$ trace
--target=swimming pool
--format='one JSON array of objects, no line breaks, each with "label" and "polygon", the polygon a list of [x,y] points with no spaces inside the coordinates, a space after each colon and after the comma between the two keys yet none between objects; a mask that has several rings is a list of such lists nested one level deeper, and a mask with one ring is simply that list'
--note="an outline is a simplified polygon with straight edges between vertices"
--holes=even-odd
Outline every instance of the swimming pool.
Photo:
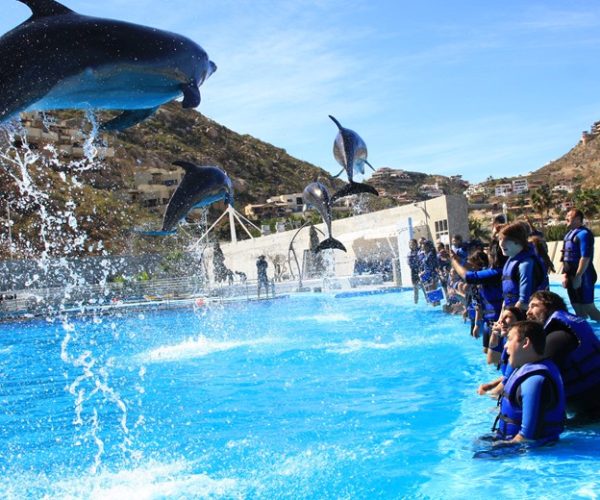
[{"label": "swimming pool", "polygon": [[246,498],[481,498],[500,494],[513,498],[598,498],[600,487],[600,426],[566,432],[559,445],[503,460],[474,460],[475,438],[489,430],[496,414],[495,401],[475,394],[478,384],[497,375],[484,364],[479,342],[470,339],[460,319],[412,302],[412,292],[337,297],[329,294],[311,294],[272,301],[238,303],[193,310],[147,312],[140,314],[1,325],[0,346],[0,457],[0,497],[188,498],[201,497]]}]

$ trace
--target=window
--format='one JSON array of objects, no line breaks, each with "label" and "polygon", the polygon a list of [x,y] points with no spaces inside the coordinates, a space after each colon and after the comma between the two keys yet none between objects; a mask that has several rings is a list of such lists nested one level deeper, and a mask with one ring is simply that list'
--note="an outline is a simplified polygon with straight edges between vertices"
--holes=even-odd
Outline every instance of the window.
[{"label": "window", "polygon": [[441,220],[435,221],[435,239],[436,241],[444,238],[441,237],[443,236],[449,236],[448,225],[448,219],[445,219]]}]

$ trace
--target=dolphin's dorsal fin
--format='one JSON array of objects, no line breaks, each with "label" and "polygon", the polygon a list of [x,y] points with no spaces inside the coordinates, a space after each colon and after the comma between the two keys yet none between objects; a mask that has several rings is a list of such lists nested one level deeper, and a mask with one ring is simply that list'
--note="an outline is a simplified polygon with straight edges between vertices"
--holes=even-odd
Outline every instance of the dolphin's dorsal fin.
[{"label": "dolphin's dorsal fin", "polygon": [[32,18],[39,18],[66,14],[75,12],[65,6],[54,0],[18,0],[27,5],[32,11]]}]

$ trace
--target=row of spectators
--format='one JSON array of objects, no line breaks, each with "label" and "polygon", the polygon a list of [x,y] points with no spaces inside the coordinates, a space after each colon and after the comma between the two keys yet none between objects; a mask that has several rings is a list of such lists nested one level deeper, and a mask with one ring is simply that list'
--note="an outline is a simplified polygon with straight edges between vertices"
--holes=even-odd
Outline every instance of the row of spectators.
[{"label": "row of spectators", "polygon": [[500,397],[500,413],[496,422],[494,439],[513,442],[530,441],[540,444],[557,439],[564,427],[567,410],[578,420],[600,418],[600,341],[586,319],[600,320],[600,313],[594,305],[594,285],[597,278],[593,265],[593,235],[583,224],[583,214],[574,208],[567,216],[568,233],[565,237],[561,270],[562,280],[576,314],[569,313],[562,298],[549,290],[548,272],[556,272],[549,257],[543,234],[526,222],[506,223],[502,216],[495,217],[492,226],[492,240],[487,247],[477,240],[465,244],[460,236],[454,236],[450,247],[423,239],[410,242],[411,253],[408,257],[417,303],[421,289],[427,301],[434,306],[440,305],[442,297],[446,299],[445,310],[451,313],[461,313],[468,322],[470,335],[482,339],[484,353],[488,363],[496,365],[500,373],[496,379],[480,386],[477,392]]}]

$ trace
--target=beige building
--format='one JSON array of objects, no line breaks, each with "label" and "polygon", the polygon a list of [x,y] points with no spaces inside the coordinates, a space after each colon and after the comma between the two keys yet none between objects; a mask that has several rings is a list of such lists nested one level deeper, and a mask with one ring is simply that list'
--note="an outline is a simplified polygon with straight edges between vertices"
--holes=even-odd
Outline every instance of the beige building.
[{"label": "beige building", "polygon": [[[356,260],[360,258],[405,259],[405,255],[398,255],[398,236],[404,231],[409,219],[414,230],[413,236],[417,238],[423,236],[435,240],[449,241],[452,235],[459,234],[468,240],[468,226],[467,199],[462,196],[443,196],[433,199],[357,216],[336,220],[332,224],[332,236],[342,242],[347,249],[346,253],[337,250],[333,252],[335,276],[352,276]],[[226,258],[226,264],[233,270],[245,272],[249,278],[256,278],[256,260],[260,254],[266,255],[269,262],[277,261],[283,264],[283,276],[298,276],[297,266],[289,254],[290,243],[295,236],[293,245],[299,260],[303,260],[305,250],[309,249],[309,230],[305,229],[296,234],[297,230],[281,232],[235,243],[222,243],[221,247]],[[326,235],[327,230],[324,224],[318,224],[316,228]],[[273,266],[270,266],[269,277],[273,272]],[[321,241],[325,237],[320,235]]]}]

